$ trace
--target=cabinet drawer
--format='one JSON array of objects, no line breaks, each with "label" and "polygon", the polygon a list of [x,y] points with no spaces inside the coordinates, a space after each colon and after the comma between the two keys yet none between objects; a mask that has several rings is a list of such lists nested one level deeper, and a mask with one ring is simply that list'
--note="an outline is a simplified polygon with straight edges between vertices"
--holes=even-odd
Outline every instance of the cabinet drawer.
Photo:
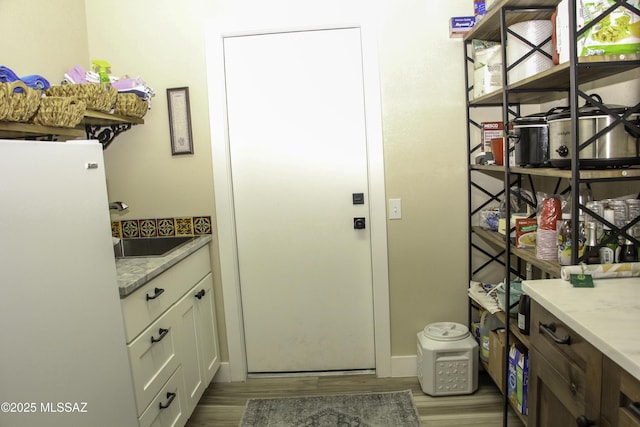
[{"label": "cabinet drawer", "polygon": [[211,270],[208,245],[200,249],[149,282],[121,301],[124,319],[127,344],[131,341],[173,304]]},{"label": "cabinet drawer", "polygon": [[139,416],[176,369],[180,363],[177,353],[178,344],[176,330],[176,320],[175,310],[171,309],[159,318],[132,342],[128,345],[128,349],[133,377],[134,389]]},{"label": "cabinet drawer", "polygon": [[622,370],[620,380],[620,406],[618,409],[618,425],[621,427],[640,427],[640,382],[625,371]]},{"label": "cabinet drawer", "polygon": [[601,368],[601,355],[599,351],[578,334],[569,328],[555,316],[542,307],[539,303],[532,301],[531,306],[531,320],[530,341],[532,346],[536,347],[556,370],[562,373],[568,370],[568,364],[577,366],[583,372],[587,372],[588,368],[596,365],[599,372]]},{"label": "cabinet drawer", "polygon": [[182,379],[182,368],[178,367],[143,413],[139,418],[139,423],[140,427],[172,427],[176,426],[183,427],[188,419],[188,414],[186,408],[184,386]]}]

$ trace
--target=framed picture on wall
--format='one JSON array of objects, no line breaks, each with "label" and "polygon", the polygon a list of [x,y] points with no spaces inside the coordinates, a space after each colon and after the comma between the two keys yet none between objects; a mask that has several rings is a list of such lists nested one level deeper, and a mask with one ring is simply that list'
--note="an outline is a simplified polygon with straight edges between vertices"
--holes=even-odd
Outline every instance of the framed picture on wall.
[{"label": "framed picture on wall", "polygon": [[192,136],[190,110],[189,91],[189,87],[180,87],[178,88],[167,88],[167,95],[170,133],[172,155],[190,154],[194,154]]}]

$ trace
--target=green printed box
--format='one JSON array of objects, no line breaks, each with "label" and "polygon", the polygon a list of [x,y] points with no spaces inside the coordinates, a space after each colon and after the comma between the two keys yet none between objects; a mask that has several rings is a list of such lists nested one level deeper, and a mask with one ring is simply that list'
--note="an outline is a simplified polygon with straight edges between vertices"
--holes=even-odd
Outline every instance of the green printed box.
[{"label": "green printed box", "polygon": [[528,378],[529,369],[528,364],[528,356],[525,350],[520,348],[516,344],[512,344],[509,353],[509,367],[508,394],[511,401],[519,412],[526,415],[528,413],[527,406]]}]

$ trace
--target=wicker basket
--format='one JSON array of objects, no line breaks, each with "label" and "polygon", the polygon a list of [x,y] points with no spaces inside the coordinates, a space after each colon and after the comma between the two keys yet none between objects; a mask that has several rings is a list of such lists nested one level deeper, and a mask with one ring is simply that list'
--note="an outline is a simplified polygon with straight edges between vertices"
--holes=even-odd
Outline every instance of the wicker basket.
[{"label": "wicker basket", "polygon": [[144,117],[148,110],[148,103],[135,94],[127,93],[119,93],[116,99],[116,103],[114,109],[114,114],[116,114],[140,118]]},{"label": "wicker basket", "polygon": [[114,106],[117,94],[117,90],[110,86],[105,86],[95,83],[88,83],[84,84],[65,84],[57,86],[53,86],[46,90],[46,95],[54,97],[73,97],[85,102],[87,109],[104,112],[109,112]]},{"label": "wicker basket", "polygon": [[[6,110],[5,114],[2,120],[14,122],[26,122],[31,119],[39,107],[40,99],[42,95],[42,91],[27,87],[20,79],[10,83],[0,83],[3,87],[6,95],[2,104],[5,106],[0,106],[0,110]],[[22,88],[22,92],[17,90]],[[0,100],[3,98],[0,95]]]},{"label": "wicker basket", "polygon": [[38,125],[58,127],[67,127],[72,128],[78,125],[84,117],[86,108],[85,102],[73,97],[43,97],[38,110],[33,119],[33,122]]},{"label": "wicker basket", "polygon": [[4,83],[0,83],[0,121],[4,120],[8,113],[10,105],[9,106],[8,95],[9,97],[8,85]]}]

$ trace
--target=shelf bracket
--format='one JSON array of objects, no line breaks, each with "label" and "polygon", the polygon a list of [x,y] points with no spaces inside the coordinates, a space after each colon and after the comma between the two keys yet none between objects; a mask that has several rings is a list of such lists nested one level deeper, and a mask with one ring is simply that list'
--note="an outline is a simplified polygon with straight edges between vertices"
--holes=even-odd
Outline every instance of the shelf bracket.
[{"label": "shelf bracket", "polygon": [[109,144],[121,133],[131,129],[132,125],[131,123],[121,123],[107,126],[86,124],[85,127],[86,134],[88,139],[96,139],[103,145],[103,149],[106,149]]},{"label": "shelf bracket", "polygon": [[47,134],[45,135],[40,135],[28,136],[24,137],[25,140],[36,141],[47,141],[49,142],[58,141],[58,136],[54,134]]}]

